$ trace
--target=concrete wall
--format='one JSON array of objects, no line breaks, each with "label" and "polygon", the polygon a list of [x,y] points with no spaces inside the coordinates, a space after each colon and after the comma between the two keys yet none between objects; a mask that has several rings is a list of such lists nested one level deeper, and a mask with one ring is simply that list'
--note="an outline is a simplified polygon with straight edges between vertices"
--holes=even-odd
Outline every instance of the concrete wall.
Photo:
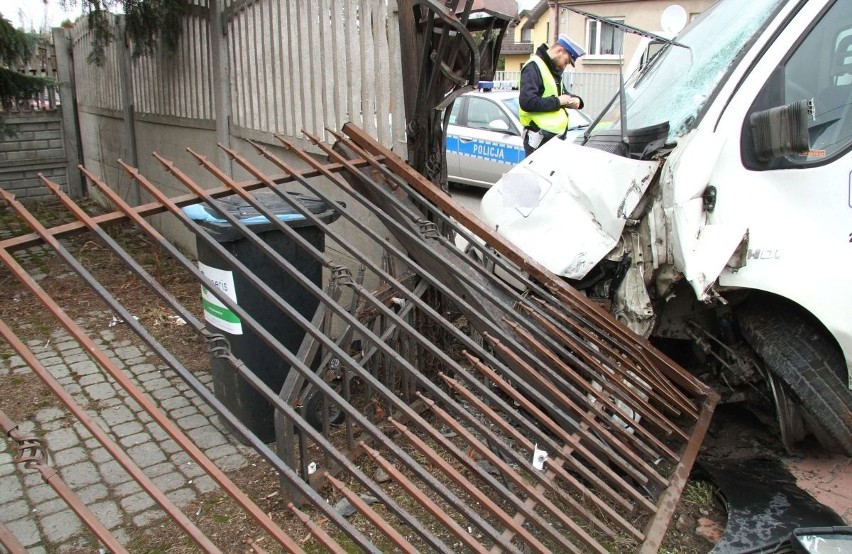
[{"label": "concrete wall", "polygon": [[[222,184],[189,155],[187,147],[212,161],[217,162],[218,148],[213,122],[160,116],[153,118],[145,114],[134,117],[135,139],[138,154],[137,167],[143,175],[168,197],[177,197],[188,192],[151,154],[155,152],[175,163],[176,167],[206,189],[217,187]],[[129,157],[129,143],[124,133],[125,125],[120,113],[106,110],[87,109],[79,113],[85,167],[106,182],[132,205],[149,202],[151,198],[143,189],[140,194],[141,202],[134,200],[136,185],[129,175],[118,163],[119,159],[127,161]],[[390,235],[373,214],[337,185],[322,177],[315,177],[308,183],[334,203],[343,202],[346,206],[346,215],[376,230],[383,236]],[[195,235],[172,215],[163,214],[149,218],[159,231],[182,250],[194,258],[197,254]],[[270,176],[281,175],[281,171],[270,162],[257,155],[253,146],[241,138],[231,137],[231,147],[250,162]],[[308,164],[272,142],[259,140],[275,155],[297,170],[310,168]],[[358,270],[349,257],[341,254],[342,249],[331,236],[326,236],[326,254],[336,263],[352,267],[354,273]],[[332,233],[345,238],[359,235],[344,216],[330,225]],[[375,259],[382,255],[377,244],[356,244],[359,249]],[[247,171],[233,163],[233,177],[235,181],[254,180]],[[315,194],[296,183],[288,183],[283,188],[288,191]],[[93,198],[107,204],[90,186],[89,191]],[[364,283],[369,288],[379,283]]]},{"label": "concrete wall", "polygon": [[10,116],[6,117],[6,125],[15,135],[0,137],[0,187],[14,194],[21,201],[52,198],[52,194],[42,184],[37,175],[40,173],[63,187],[67,192],[67,169],[62,127],[62,119],[60,111],[42,111]]}]

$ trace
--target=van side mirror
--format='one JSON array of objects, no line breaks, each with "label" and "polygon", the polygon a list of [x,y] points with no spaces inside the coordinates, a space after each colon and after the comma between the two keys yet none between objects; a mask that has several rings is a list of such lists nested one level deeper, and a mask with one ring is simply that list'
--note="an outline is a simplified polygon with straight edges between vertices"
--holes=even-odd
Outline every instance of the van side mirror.
[{"label": "van side mirror", "polygon": [[772,159],[793,154],[800,154],[808,151],[810,147],[809,139],[808,118],[813,112],[813,100],[802,100],[783,106],[775,107],[751,114],[750,121],[756,157],[760,162],[766,162]]}]

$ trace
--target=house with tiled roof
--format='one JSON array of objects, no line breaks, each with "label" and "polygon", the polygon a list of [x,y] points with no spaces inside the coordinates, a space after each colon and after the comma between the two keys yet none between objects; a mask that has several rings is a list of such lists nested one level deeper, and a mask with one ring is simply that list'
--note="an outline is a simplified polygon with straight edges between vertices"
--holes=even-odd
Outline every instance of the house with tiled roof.
[{"label": "house with tiled roof", "polygon": [[661,17],[668,7],[679,6],[682,10],[676,9],[688,22],[709,7],[716,0],[541,0],[530,9],[521,11],[516,25],[510,27],[505,36],[501,48],[505,71],[498,74],[497,78],[513,85],[518,81],[521,68],[541,43],[552,44],[560,33],[566,33],[588,51],[565,76],[570,89],[584,98],[586,111],[594,116],[617,90],[619,71],[629,64],[635,52],[647,45],[639,35],[623,33],[620,29],[568,9],[574,8],[634,27],[657,33],[663,32]]},{"label": "house with tiled roof", "polygon": [[501,47],[501,54],[505,62],[505,72],[519,72],[524,63],[526,63],[536,47],[547,40],[549,32],[549,22],[550,12],[547,0],[541,0],[532,8],[519,12],[519,21],[515,24],[510,24],[504,37]]},{"label": "house with tiled roof", "polygon": [[576,71],[587,72],[617,73],[622,61],[626,64],[642,41],[638,35],[628,34],[622,37],[620,30],[573,12],[569,8],[575,8],[635,27],[653,32],[662,32],[661,16],[666,9],[673,5],[681,6],[689,21],[705,10],[714,0],[621,0],[541,0],[533,8],[519,12],[519,21],[509,27],[502,43],[501,54],[505,61],[505,72],[517,72],[540,44],[553,42],[559,33],[565,33],[587,49],[588,54],[577,63]]},{"label": "house with tiled roof", "polygon": [[576,63],[576,72],[618,74],[622,64],[628,64],[637,48],[643,45],[642,38],[635,34],[623,34],[619,29],[569,10],[575,8],[624,24],[651,32],[660,33],[664,31],[661,17],[665,11],[680,8],[686,24],[708,8],[716,0],[558,0],[548,0],[548,15],[541,16],[551,22],[547,42],[551,43],[559,33],[567,34],[584,47],[588,53]]}]

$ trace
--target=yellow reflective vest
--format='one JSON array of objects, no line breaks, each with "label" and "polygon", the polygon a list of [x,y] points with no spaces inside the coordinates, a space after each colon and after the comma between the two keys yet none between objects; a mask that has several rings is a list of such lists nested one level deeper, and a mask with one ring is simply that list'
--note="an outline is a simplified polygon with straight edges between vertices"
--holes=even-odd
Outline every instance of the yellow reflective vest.
[{"label": "yellow reflective vest", "polygon": [[[529,127],[533,121],[538,128],[558,135],[564,132],[568,128],[569,118],[566,110],[562,108],[551,112],[528,112],[519,107],[519,117],[521,124],[525,127]],[[535,63],[541,75],[544,86],[544,91],[542,97],[559,96],[560,92],[559,88],[550,70],[542,58],[534,54],[530,60]]]}]

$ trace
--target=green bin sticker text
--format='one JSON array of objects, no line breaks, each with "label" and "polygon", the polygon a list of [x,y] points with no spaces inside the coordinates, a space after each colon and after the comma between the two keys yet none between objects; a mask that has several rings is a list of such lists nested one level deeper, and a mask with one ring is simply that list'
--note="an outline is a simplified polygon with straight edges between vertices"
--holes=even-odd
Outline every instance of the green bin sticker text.
[{"label": "green bin sticker text", "polygon": [[[211,293],[208,287],[202,285],[202,298],[205,320],[212,325],[231,334],[239,335],[243,333],[240,319]],[[199,262],[199,270],[207,279],[211,287],[217,288],[236,304],[237,301],[233,276],[232,272],[212,267]]]}]

